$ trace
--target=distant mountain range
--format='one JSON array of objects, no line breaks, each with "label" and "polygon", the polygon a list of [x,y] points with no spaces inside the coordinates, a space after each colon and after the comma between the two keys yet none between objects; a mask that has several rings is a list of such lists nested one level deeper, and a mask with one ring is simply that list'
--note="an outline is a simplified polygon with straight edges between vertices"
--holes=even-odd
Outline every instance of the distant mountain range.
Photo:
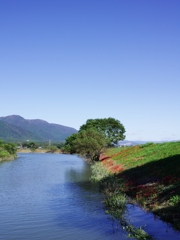
[{"label": "distant mountain range", "polygon": [[168,141],[134,141],[122,140],[124,141],[119,141],[118,144],[118,146],[122,146],[120,147],[125,146],[132,146],[144,144],[152,142],[155,143],[163,143]]},{"label": "distant mountain range", "polygon": [[118,146],[133,146],[147,143],[149,141],[134,141],[122,140],[124,141],[119,141],[118,144]]},{"label": "distant mountain range", "polygon": [[57,124],[49,123],[43,120],[38,119],[30,120],[25,119],[22,117],[18,115],[12,115],[4,117],[0,117],[0,140],[12,142],[25,141],[30,140],[28,141],[45,142],[49,141],[54,142],[62,142],[69,136],[75,133],[77,133],[77,130],[73,128]]}]

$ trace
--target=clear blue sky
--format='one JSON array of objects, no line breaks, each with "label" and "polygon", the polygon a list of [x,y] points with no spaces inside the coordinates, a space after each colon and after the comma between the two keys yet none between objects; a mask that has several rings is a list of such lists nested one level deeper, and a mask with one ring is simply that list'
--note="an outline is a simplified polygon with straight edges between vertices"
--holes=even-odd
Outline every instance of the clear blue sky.
[{"label": "clear blue sky", "polygon": [[119,120],[126,127],[126,140],[145,140],[149,141],[174,140],[180,140],[180,9],[180,0],[174,0],[33,0],[0,0],[0,116],[5,116],[16,114],[28,119],[42,119],[52,123],[56,123],[78,129],[88,118],[105,118],[112,117]]}]

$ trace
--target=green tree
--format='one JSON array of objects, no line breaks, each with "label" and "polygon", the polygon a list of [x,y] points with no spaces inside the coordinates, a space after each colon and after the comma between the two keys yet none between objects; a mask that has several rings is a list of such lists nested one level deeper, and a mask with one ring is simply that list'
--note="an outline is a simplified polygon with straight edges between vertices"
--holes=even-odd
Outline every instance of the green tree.
[{"label": "green tree", "polygon": [[58,149],[55,145],[52,145],[47,147],[47,152],[52,153],[56,152]]},{"label": "green tree", "polygon": [[55,146],[59,149],[63,148],[64,146],[64,142],[60,142],[58,143],[54,143]]},{"label": "green tree", "polygon": [[16,150],[17,150],[15,145],[11,143],[5,143],[0,140],[0,158],[7,158],[11,156],[14,156],[15,158],[16,154]]},{"label": "green tree", "polygon": [[74,143],[73,143],[77,136],[76,132],[75,134],[73,134],[66,138],[66,140],[63,147],[62,146],[62,151],[65,152],[70,153],[71,154],[76,153],[75,146],[74,148]]},{"label": "green tree", "polygon": [[29,142],[28,144],[28,148],[29,148],[33,151],[38,148],[38,145],[34,142]]},{"label": "green tree", "polygon": [[98,160],[99,158],[100,153],[104,150],[107,144],[107,139],[104,134],[104,133],[98,131],[93,128],[89,128],[86,130],[81,130],[76,136],[72,143],[74,148],[75,152],[88,158],[92,161]]},{"label": "green tree", "polygon": [[90,128],[92,129],[93,128],[100,132],[104,133],[108,142],[108,146],[109,145],[117,144],[119,140],[124,140],[125,138],[125,129],[123,125],[120,121],[113,118],[104,118],[102,119],[88,119],[85,124],[83,124],[80,128],[79,132],[83,131],[81,130],[86,130]]},{"label": "green tree", "polygon": [[5,145],[4,143],[4,149],[12,155],[16,154],[16,150],[17,152],[15,144],[10,143],[6,143]]},{"label": "green tree", "polygon": [[123,140],[125,137],[124,132],[125,134],[125,130],[124,126],[120,123],[120,121],[113,118],[105,118],[103,119],[90,119],[86,121],[86,123],[81,126],[79,131],[77,134],[73,134],[66,139],[64,146],[62,149],[63,152],[72,153],[70,154],[76,153],[80,154],[84,156],[89,157],[92,161],[100,159],[99,158],[100,153],[104,151],[106,147],[111,146],[115,144],[120,140]]}]

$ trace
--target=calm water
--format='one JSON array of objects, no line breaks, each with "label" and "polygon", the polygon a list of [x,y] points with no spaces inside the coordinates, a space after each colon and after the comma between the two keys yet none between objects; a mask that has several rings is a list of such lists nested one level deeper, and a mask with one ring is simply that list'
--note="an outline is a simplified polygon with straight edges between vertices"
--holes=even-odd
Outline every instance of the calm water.
[{"label": "calm water", "polygon": [[98,187],[89,181],[90,174],[90,168],[82,159],[76,156],[56,154],[19,154],[19,159],[9,162],[0,163],[0,239],[7,240],[15,239],[18,240],[38,239],[45,240],[56,240],[60,239],[64,240],[79,239],[93,240],[97,239],[127,239],[126,234],[116,223],[111,220],[109,216],[104,213],[104,208],[102,202],[102,196],[98,191]]},{"label": "calm water", "polygon": [[[102,203],[103,198],[98,190],[98,186],[89,181],[91,173],[90,168],[82,159],[76,156],[56,154],[19,154],[19,159],[9,162],[0,163],[0,239],[5,240],[27,240],[31,239],[36,240],[85,240],[112,240],[117,239],[121,240],[128,239],[126,234],[121,228],[118,223],[112,220],[109,216],[105,214],[104,207]],[[166,224],[157,219],[151,214],[147,214],[138,207],[133,207],[129,205],[127,217],[133,225],[138,226],[147,225],[145,229],[148,233],[153,235],[156,240],[173,240],[180,239],[180,234],[175,232]]]}]

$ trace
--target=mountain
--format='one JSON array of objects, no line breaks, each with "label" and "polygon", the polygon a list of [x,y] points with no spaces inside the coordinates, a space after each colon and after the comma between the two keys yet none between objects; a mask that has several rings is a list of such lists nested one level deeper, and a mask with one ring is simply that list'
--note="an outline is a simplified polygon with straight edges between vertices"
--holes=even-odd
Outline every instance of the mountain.
[{"label": "mountain", "polygon": [[23,141],[27,140],[31,141],[46,142],[50,140],[53,142],[60,142],[64,141],[67,137],[74,133],[77,133],[77,130],[73,128],[57,124],[49,123],[46,121],[38,119],[28,120],[18,115],[11,115],[4,117],[0,117],[0,139],[7,141]]},{"label": "mountain", "polygon": [[152,142],[155,143],[163,143],[167,141],[140,141],[136,140],[138,141],[134,141],[122,140],[124,141],[119,141],[118,144],[118,146],[132,146],[144,144]]},{"label": "mountain", "polygon": [[11,124],[9,124],[5,122],[0,120],[0,139],[4,141],[10,141],[8,142],[16,141],[14,142],[20,141],[24,141],[28,139],[32,139],[37,141],[41,141],[42,139],[40,137],[33,133],[19,127],[17,127]]},{"label": "mountain", "polygon": [[148,142],[149,141],[133,141],[123,140],[118,142],[118,146],[132,146],[144,144]]}]

